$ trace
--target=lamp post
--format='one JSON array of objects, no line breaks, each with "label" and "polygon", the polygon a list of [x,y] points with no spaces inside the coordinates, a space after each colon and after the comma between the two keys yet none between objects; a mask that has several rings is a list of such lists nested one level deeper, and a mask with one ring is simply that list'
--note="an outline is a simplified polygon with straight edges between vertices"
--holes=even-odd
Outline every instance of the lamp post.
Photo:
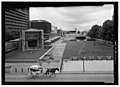
[{"label": "lamp post", "polygon": [[85,57],[82,58],[84,58],[83,61],[83,72],[85,72],[85,66],[84,61]]},{"label": "lamp post", "polygon": [[82,50],[83,56],[83,72],[85,72],[85,66],[84,61],[85,59],[84,54],[84,50]]}]

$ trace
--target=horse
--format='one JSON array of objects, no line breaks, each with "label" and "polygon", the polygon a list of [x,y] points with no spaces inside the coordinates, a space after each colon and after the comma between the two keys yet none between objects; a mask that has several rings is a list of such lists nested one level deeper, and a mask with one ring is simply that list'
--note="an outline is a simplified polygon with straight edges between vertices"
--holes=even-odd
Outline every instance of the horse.
[{"label": "horse", "polygon": [[[50,78],[52,75],[57,76],[55,74],[56,70],[59,71],[59,68],[47,68],[46,72],[44,73],[46,76],[46,78],[48,74]],[[51,76],[50,74],[51,72]]]}]

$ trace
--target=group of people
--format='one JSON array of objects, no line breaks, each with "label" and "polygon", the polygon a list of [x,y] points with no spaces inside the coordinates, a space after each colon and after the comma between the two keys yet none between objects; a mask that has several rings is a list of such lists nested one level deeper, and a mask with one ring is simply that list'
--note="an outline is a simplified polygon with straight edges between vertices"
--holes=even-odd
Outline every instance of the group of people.
[{"label": "group of people", "polygon": [[54,75],[55,76],[56,76],[55,73],[57,71],[59,71],[59,68],[49,68],[45,69],[43,68],[39,65],[32,65],[29,69],[29,73],[32,77],[37,75],[42,74],[42,76],[48,77],[46,76],[50,77]]}]

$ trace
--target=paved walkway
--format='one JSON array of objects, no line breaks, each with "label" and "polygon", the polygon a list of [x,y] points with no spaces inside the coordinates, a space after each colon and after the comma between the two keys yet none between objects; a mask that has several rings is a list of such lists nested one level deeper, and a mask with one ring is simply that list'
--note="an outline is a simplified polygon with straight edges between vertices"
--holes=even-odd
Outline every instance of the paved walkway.
[{"label": "paved walkway", "polygon": [[[107,61],[103,60],[99,61],[98,60],[96,61],[84,61],[84,67],[85,73],[92,73],[90,72],[95,73],[114,73],[113,67],[113,63],[114,64],[112,60],[108,61],[107,59]],[[83,73],[83,61],[65,61],[63,62],[62,73],[65,72],[74,73],[72,72],[77,73],[80,72],[78,73]]]},{"label": "paved walkway", "polygon": [[[46,69],[47,68],[57,67],[60,68],[61,67],[62,59],[62,58],[66,44],[67,43],[62,43],[63,40],[59,39],[61,40],[59,40],[54,43],[52,43],[53,49],[54,50],[52,50],[47,54],[52,54],[52,55],[54,59],[54,61],[50,62],[46,63],[48,62],[42,64],[42,67]],[[56,61],[58,62],[55,62]]]}]

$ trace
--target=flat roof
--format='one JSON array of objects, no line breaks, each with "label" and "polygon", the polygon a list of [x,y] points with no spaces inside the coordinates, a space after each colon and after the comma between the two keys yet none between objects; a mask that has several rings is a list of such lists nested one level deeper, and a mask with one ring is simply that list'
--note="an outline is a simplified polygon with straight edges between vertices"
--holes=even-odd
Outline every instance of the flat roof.
[{"label": "flat roof", "polygon": [[20,38],[12,40],[9,41],[15,42],[20,40]]},{"label": "flat roof", "polygon": [[28,31],[28,32],[31,31],[35,32],[36,31],[44,31],[42,29],[38,30],[40,29],[35,29],[31,28],[31,29],[24,30],[25,32]]}]

